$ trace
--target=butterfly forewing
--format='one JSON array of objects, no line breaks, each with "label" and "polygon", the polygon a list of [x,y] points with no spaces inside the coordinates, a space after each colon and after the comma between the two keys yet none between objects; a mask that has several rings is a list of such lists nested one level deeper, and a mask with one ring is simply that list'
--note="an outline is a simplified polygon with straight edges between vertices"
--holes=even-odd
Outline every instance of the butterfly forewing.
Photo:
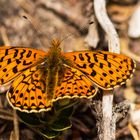
[{"label": "butterfly forewing", "polygon": [[78,69],[79,70],[91,80],[92,80],[93,83],[101,88],[106,90],[110,90],[117,86],[122,84],[126,82],[127,79],[131,78],[135,68],[135,64],[133,60],[130,58],[126,56],[119,54],[112,53],[103,51],[97,51],[93,52],[89,51],[85,51],[83,52],[73,52],[64,54],[64,56],[71,60],[73,63],[72,62],[72,67],[74,67]]},{"label": "butterfly forewing", "polygon": [[46,53],[45,52],[34,49],[28,48],[15,47],[11,47],[3,46],[4,47],[0,47],[0,85],[4,84],[12,80],[16,77],[23,71],[27,69],[35,64],[40,61],[41,64],[41,62],[46,55]]}]

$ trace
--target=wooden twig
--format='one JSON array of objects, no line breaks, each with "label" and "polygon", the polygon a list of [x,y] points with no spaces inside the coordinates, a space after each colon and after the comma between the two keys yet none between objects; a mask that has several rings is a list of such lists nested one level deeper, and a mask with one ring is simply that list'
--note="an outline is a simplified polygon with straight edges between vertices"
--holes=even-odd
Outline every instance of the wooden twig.
[{"label": "wooden twig", "polygon": [[[113,25],[108,17],[106,10],[106,5],[105,0],[94,0],[93,2],[95,11],[95,15],[96,15],[98,21],[106,33],[108,41],[108,45],[110,53],[111,52],[120,53],[120,45],[118,36],[116,31],[115,30]],[[103,96],[102,103],[103,116],[102,123],[102,131],[103,131],[101,135],[103,135],[98,137],[102,140],[111,140],[115,139],[116,121],[116,119],[112,117],[113,96],[112,91],[106,91]]]},{"label": "wooden twig", "polygon": [[[136,127],[132,125],[134,124],[130,123],[129,122],[128,127],[134,139],[135,140],[139,140],[140,138],[138,137],[140,137],[137,131],[137,127]],[[139,126],[138,125],[138,127],[139,127]],[[139,130],[139,129],[138,128],[138,130]]]},{"label": "wooden twig", "polygon": [[19,122],[18,117],[16,113],[16,110],[13,110],[14,116],[13,120],[14,126],[14,132],[15,140],[19,140]]},{"label": "wooden twig", "polygon": [[13,121],[13,117],[2,115],[0,113],[0,119],[11,121]]}]

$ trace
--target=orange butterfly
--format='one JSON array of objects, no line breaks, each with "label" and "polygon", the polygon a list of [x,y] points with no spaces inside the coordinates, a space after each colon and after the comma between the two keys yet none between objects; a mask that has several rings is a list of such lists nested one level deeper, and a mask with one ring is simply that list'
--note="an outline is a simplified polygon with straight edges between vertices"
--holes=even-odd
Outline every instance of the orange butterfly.
[{"label": "orange butterfly", "polygon": [[135,62],[130,58],[126,56],[109,52],[101,51],[87,51],[63,53],[60,48],[60,40],[52,40],[50,48],[48,52],[44,52],[36,49],[28,48],[6,46],[0,47],[0,85],[3,85],[9,82],[13,82],[7,94],[7,97],[9,102],[12,107],[21,111],[28,112],[28,113],[46,111],[51,109],[53,102],[59,99],[68,98],[76,98],[74,97],[83,98],[92,98],[96,94],[98,87],[105,90],[111,90],[116,87],[125,83],[127,79],[131,78],[135,68]]}]

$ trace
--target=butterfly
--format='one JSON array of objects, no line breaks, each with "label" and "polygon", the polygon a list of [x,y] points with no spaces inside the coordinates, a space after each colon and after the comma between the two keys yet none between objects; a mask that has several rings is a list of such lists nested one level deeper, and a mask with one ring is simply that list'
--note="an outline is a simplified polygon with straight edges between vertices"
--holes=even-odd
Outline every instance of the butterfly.
[{"label": "butterfly", "polygon": [[0,87],[8,83],[11,83],[11,87],[6,94],[8,100],[11,106],[16,109],[21,111],[30,113],[34,112],[49,111],[52,107],[54,102],[60,99],[69,98],[92,98],[98,92],[98,87],[104,90],[111,90],[125,83],[129,79],[131,78],[136,66],[134,61],[130,58],[126,56],[121,54],[117,54],[105,51],[85,51],[69,52],[65,53],[61,51],[60,47],[61,43],[60,40],[55,39],[51,41],[51,46],[48,52],[43,51],[31,48],[16,47],[10,46],[4,46],[0,47]]}]

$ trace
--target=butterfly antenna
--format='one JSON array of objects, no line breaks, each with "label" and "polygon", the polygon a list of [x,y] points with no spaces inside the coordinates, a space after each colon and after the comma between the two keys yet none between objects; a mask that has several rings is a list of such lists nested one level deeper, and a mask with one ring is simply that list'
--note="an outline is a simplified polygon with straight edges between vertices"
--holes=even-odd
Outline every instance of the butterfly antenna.
[{"label": "butterfly antenna", "polygon": [[[74,35],[76,35],[77,32],[73,31],[75,32],[70,33],[62,39],[60,43],[64,41],[66,39]],[[81,28],[82,33],[86,33],[88,29],[87,26],[85,26]],[[88,25],[94,24],[94,21],[89,21]]]},{"label": "butterfly antenna", "polygon": [[[30,16],[26,14],[27,15],[23,15],[24,20],[25,19],[32,25],[33,29],[38,36],[39,40],[43,47],[44,46],[45,48],[46,45],[46,41],[40,37],[41,31],[40,33],[39,26],[34,19]],[[46,37],[49,41],[50,40],[49,36],[46,35]]]},{"label": "butterfly antenna", "polygon": [[74,35],[75,34],[77,33],[74,32],[72,33],[70,33],[63,38],[60,42],[60,43],[67,39],[68,38]]}]

